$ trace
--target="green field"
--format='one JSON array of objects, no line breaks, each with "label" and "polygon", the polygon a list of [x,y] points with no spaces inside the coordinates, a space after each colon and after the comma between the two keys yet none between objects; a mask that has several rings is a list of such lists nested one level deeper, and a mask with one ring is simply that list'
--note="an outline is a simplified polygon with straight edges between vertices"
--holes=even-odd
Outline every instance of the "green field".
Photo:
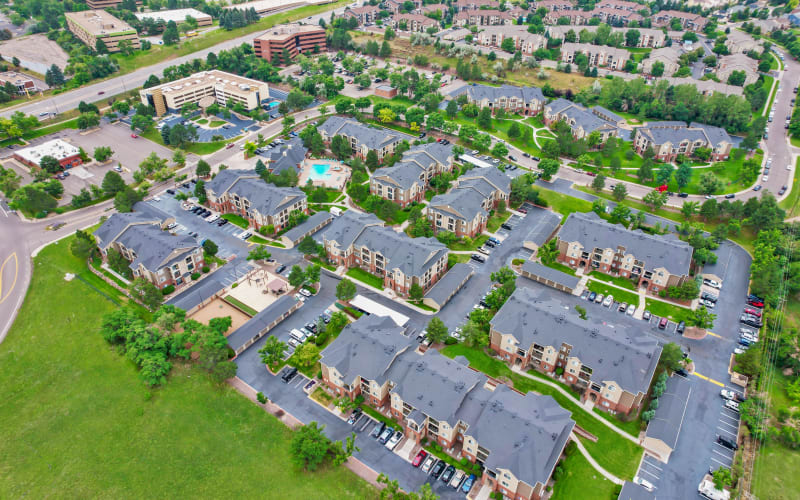
[{"label": "green field", "polygon": [[648,298],[646,301],[646,310],[649,310],[653,314],[660,317],[666,317],[677,322],[686,321],[692,311],[690,309],[670,304],[657,300]]},{"label": "green field", "polygon": [[779,206],[787,212],[786,214],[787,218],[791,218],[800,215],[800,205],[798,201],[800,198],[800,185],[798,181],[800,178],[800,158],[798,158],[795,168],[792,184],[792,188],[789,194],[784,199],[779,202]]},{"label": "green field", "polygon": [[[78,278],[65,282],[64,273],[89,274],[84,263],[72,256],[67,249],[71,238],[47,247],[34,260],[34,271],[27,297],[16,321],[0,348],[0,398],[0,416],[1,498],[137,498],[143,495],[156,498],[228,496],[246,498],[377,498],[375,490],[344,468],[329,468],[310,474],[291,467],[289,446],[292,431],[227,385],[213,385],[203,371],[191,364],[177,364],[162,389],[148,390],[139,378],[136,367],[108,345],[97,331],[102,316],[118,307]],[[113,297],[116,292],[99,279],[92,285]]]},{"label": "green field", "polygon": [[624,277],[616,276],[612,276],[602,273],[598,271],[592,271],[588,274],[595,280],[604,281],[615,285],[621,287],[631,290],[636,291],[637,287],[632,281],[632,280]]},{"label": "green field", "polygon": [[383,289],[384,284],[384,280],[380,277],[370,273],[362,269],[358,268],[350,268],[346,273],[346,275],[369,285],[378,289]]},{"label": "green field", "polygon": [[546,263],[542,262],[542,265],[572,276],[576,276],[576,271],[570,267],[557,261],[553,261],[552,263]]},{"label": "green field", "polygon": [[577,198],[553,191],[546,189],[539,189],[540,196],[552,210],[563,215],[565,220],[567,215],[574,212],[590,212],[592,209],[592,203],[588,201]]},{"label": "green field", "polygon": [[222,214],[220,217],[227,220],[231,223],[244,229],[247,229],[249,226],[249,222],[243,217],[237,214]]},{"label": "green field", "polygon": [[230,296],[227,296],[222,299],[228,303],[239,309],[243,312],[247,314],[251,317],[255,316],[259,312],[247,305],[242,302],[234,297]]},{"label": "green field", "polygon": [[496,211],[489,217],[489,219],[487,222],[487,232],[493,233],[497,231],[503,223],[511,217],[511,212],[500,213]]},{"label": "green field", "polygon": [[639,295],[633,292],[629,292],[613,287],[609,286],[604,282],[591,279],[587,282],[587,287],[590,291],[605,295],[612,294],[617,302],[625,302],[629,304],[633,304],[638,307],[639,301]]},{"label": "green field", "polygon": [[800,476],[797,472],[800,468],[800,453],[789,450],[778,444],[768,444],[761,448],[755,464],[752,486],[752,492],[757,498],[781,500],[786,500],[797,498],[797,493],[800,489]]},{"label": "green field", "polygon": [[616,500],[619,493],[620,487],[611,482],[594,469],[588,461],[580,452],[574,444],[570,443],[568,447],[569,453],[566,458],[562,459],[560,466],[563,470],[562,476],[556,481],[553,490],[552,500],[571,500],[575,499],[596,500]]}]

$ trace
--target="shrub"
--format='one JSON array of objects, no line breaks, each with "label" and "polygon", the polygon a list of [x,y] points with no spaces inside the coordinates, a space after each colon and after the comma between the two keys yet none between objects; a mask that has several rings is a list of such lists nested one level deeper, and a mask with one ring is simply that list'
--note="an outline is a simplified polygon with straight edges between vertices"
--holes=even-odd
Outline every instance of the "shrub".
[{"label": "shrub", "polygon": [[201,275],[201,274],[196,272],[192,274],[191,277],[192,280],[195,281],[199,279]]},{"label": "shrub", "polygon": [[525,259],[520,258],[516,258],[512,260],[512,265],[520,265],[524,264],[525,260]]},{"label": "shrub", "polygon": [[563,375],[564,371],[563,367],[559,367],[561,366],[557,367],[556,366],[555,372],[557,376],[559,376]]},{"label": "shrub", "polygon": [[165,286],[162,290],[162,294],[164,295],[168,295],[172,293],[175,289],[174,285],[167,285],[169,286]]},{"label": "shrub", "polygon": [[317,378],[321,380],[323,377],[322,372],[320,369],[319,372],[317,374]]},{"label": "shrub", "polygon": [[321,346],[324,344],[328,337],[328,333],[326,332],[320,332],[316,337],[316,338],[315,342],[317,346]]},{"label": "shrub", "polygon": [[206,265],[205,264],[202,268],[202,272],[204,273],[208,273],[210,270],[210,266]]},{"label": "shrub", "polygon": [[455,338],[451,337],[448,336],[445,340],[444,343],[446,345],[453,345],[457,343],[457,341]]},{"label": "shrub", "polygon": [[268,402],[268,398],[261,392],[258,392],[257,395],[257,401],[262,404],[266,404]]},{"label": "shrub", "polygon": [[235,288],[238,287],[238,283],[233,283],[231,286],[231,288]]}]

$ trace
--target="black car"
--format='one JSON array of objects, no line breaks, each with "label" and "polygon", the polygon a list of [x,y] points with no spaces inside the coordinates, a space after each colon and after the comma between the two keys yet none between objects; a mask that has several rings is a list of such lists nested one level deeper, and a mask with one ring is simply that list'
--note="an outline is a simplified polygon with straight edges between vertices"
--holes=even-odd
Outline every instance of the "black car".
[{"label": "black car", "polygon": [[191,179],[191,181],[189,181],[193,184],[196,184],[197,183],[197,179]]},{"label": "black car", "polygon": [[186,183],[181,184],[181,187],[187,189],[190,187],[190,183],[188,182],[184,182]]},{"label": "black car", "polygon": [[370,434],[370,436],[376,439],[382,434],[386,426],[387,425],[383,422],[378,422]]},{"label": "black car", "polygon": [[196,206],[189,210],[190,213],[194,213],[196,214],[201,208],[202,207]]},{"label": "black car", "polygon": [[512,226],[506,223],[502,223],[501,226],[501,228],[508,230],[512,230]]},{"label": "black car", "polygon": [[481,263],[483,263],[485,262],[485,258],[482,256],[478,254],[472,254],[471,257],[471,259]]},{"label": "black car", "polygon": [[786,186],[782,186],[779,191],[779,196],[784,194],[787,191],[788,187]]},{"label": "black car", "polygon": [[712,302],[716,303],[718,299],[718,296],[709,292],[704,292],[701,294],[701,298]]},{"label": "black car", "polygon": [[227,224],[228,222],[228,220],[226,219],[220,219],[217,223],[218,226],[221,227]]},{"label": "black car", "polygon": [[275,270],[275,274],[281,274],[284,270],[285,272],[286,267],[285,265],[281,265]]},{"label": "black car", "polygon": [[167,189],[166,192],[171,195],[175,195],[175,190],[171,189]]},{"label": "black car", "polygon": [[727,199],[733,199],[735,196],[735,194],[731,193],[730,194],[726,194],[725,197]]},{"label": "black car", "polygon": [[281,377],[284,383],[289,383],[296,375],[298,371],[299,370],[295,367],[291,367],[287,369]]},{"label": "black car", "polygon": [[685,330],[685,326],[686,326],[684,321],[680,321],[677,326],[676,331],[676,333],[681,334],[683,334]]},{"label": "black car", "polygon": [[523,156],[527,158],[531,158],[531,155],[528,153],[526,152],[522,152]]},{"label": "black car", "polygon": [[594,302],[595,299],[597,295],[596,292],[590,292],[590,293],[587,299],[590,302]]},{"label": "black car", "polygon": [[539,160],[540,162],[540,158],[535,156],[532,157],[533,160],[538,162]]},{"label": "black car", "polygon": [[678,197],[685,198],[689,197],[688,196],[688,193],[683,192],[679,192],[681,193],[678,193]]},{"label": "black car", "polygon": [[427,135],[426,132],[421,132],[418,136],[419,138],[423,138]]},{"label": "black car", "polygon": [[735,440],[725,437],[721,435],[717,437],[717,443],[729,449],[734,450],[734,451],[738,449],[738,445]]},{"label": "black car", "polygon": [[496,247],[495,243],[494,243],[491,241],[487,240],[484,244],[486,246],[492,248]]},{"label": "black car", "polygon": [[688,372],[684,369],[683,368],[676,370],[674,373],[683,377],[688,377]]},{"label": "black car", "polygon": [[447,464],[444,461],[440,460],[433,468],[431,473],[432,477],[437,478],[441,475],[445,468]]},{"label": "black car", "polygon": [[331,318],[328,314],[323,313],[320,317],[323,321],[326,325],[327,324],[330,322]]},{"label": "black car", "polygon": [[307,329],[313,333],[316,333],[317,329],[317,327],[315,323],[310,322],[304,325],[306,329]]},{"label": "black car", "polygon": [[440,478],[446,485],[451,479],[455,472],[455,468],[453,465],[449,465],[442,474]]},{"label": "black car", "polygon": [[508,155],[508,158],[512,161],[518,161],[516,157],[511,155]]}]

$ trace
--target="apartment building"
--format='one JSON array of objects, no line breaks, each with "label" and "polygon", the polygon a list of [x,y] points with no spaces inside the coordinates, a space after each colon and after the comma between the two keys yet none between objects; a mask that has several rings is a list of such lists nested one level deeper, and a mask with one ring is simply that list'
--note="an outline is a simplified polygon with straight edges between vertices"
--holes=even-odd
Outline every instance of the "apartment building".
[{"label": "apartment building", "polygon": [[516,49],[521,51],[524,55],[530,55],[540,48],[546,48],[546,38],[538,34],[529,33],[526,26],[510,25],[504,25],[500,26],[488,26],[475,35],[477,42],[482,45],[496,48],[500,48],[503,41],[507,38],[514,40],[514,45]]},{"label": "apartment building", "polygon": [[581,401],[591,401],[595,406],[611,413],[628,414],[639,409],[643,403],[656,369],[661,351],[658,341],[639,328],[625,326],[586,322],[559,301],[540,296],[531,288],[518,288],[490,321],[490,348],[512,366],[517,366],[524,370],[530,367],[547,374],[558,373],[557,377],[581,392]]},{"label": "apartment building", "polygon": [[479,9],[483,7],[496,7],[500,4],[495,0],[458,0],[452,4],[455,8],[456,12],[467,10],[474,10]]},{"label": "apartment building", "polygon": [[339,337],[322,352],[320,360],[323,382],[336,394],[353,398],[360,394],[368,404],[384,412],[388,411],[401,424],[406,438],[417,442],[427,439],[450,451],[456,459],[466,458],[485,467],[481,481],[493,491],[515,499],[538,500],[545,496],[545,489],[575,425],[568,412],[560,407],[551,396],[518,393],[505,385],[488,384],[485,376],[470,369],[467,360],[460,356],[450,360],[433,349],[420,354],[389,317],[365,316],[345,327]]},{"label": "apartment building", "polygon": [[392,16],[391,25],[394,29],[412,32],[426,32],[428,28],[432,27],[438,29],[440,24],[436,20],[420,14],[399,14]]},{"label": "apartment building", "polygon": [[494,9],[477,9],[473,10],[463,10],[455,14],[453,21],[454,26],[487,26],[512,25],[514,18],[510,13]]},{"label": "apartment building", "polygon": [[426,292],[446,273],[448,249],[434,238],[410,238],[405,234],[383,226],[383,222],[373,214],[348,211],[333,221],[323,234],[323,244],[330,260],[347,268],[359,267],[384,279],[384,288],[391,289],[400,296],[406,297],[412,284],[417,284]]},{"label": "apartment building", "polygon": [[719,58],[716,75],[721,82],[727,82],[731,75],[735,71],[741,71],[745,73],[745,78],[743,86],[746,86],[756,82],[759,76],[758,69],[758,61],[742,53],[723,56]]},{"label": "apartment building", "polygon": [[669,77],[679,69],[679,60],[681,53],[678,49],[671,47],[664,47],[651,51],[650,56],[642,61],[642,72],[649,75],[652,75],[653,66],[656,62],[660,62],[664,65],[663,76]]},{"label": "apartment building", "polygon": [[107,258],[109,249],[114,249],[130,262],[130,268],[134,277],[142,277],[160,289],[170,285],[179,286],[191,280],[190,276],[205,265],[202,247],[193,238],[186,235],[178,236],[161,229],[162,221],[141,213],[114,213],[94,232],[103,257]]},{"label": "apartment building", "polygon": [[602,0],[595,5],[595,8],[611,9],[632,12],[637,12],[643,9],[648,9],[648,6],[643,4],[622,0]]},{"label": "apartment building", "polygon": [[661,122],[650,122],[645,126],[637,128],[634,137],[634,149],[641,155],[649,148],[653,149],[657,160],[668,162],[674,162],[679,155],[692,156],[697,148],[711,148],[711,161],[721,161],[727,159],[734,144],[733,140],[724,129],[709,125],[693,122],[687,126],[685,122],[675,121],[663,121]]},{"label": "apartment building", "polygon": [[179,113],[183,105],[189,103],[197,103],[205,97],[213,97],[219,105],[225,106],[230,101],[240,104],[247,110],[251,111],[260,107],[262,101],[269,97],[268,83],[216,70],[197,72],[191,76],[145,89],[139,91],[141,102],[154,107],[157,116],[161,116],[167,113]]},{"label": "apartment building", "polygon": [[153,20],[163,28],[168,22],[172,21],[179,25],[185,23],[188,18],[194,19],[199,27],[212,25],[213,21],[212,16],[193,8],[182,8],[184,9],[162,10],[151,12],[135,13],[134,15],[141,21],[148,19]]},{"label": "apartment building", "polygon": [[645,18],[638,13],[622,9],[618,9],[605,7],[597,7],[588,12],[589,19],[594,18],[598,19],[602,22],[614,25],[622,25],[626,26],[633,22],[641,23]]},{"label": "apartment building", "polygon": [[96,50],[98,40],[103,42],[110,53],[119,52],[119,42],[128,41],[133,49],[140,49],[140,43],[136,30],[125,22],[113,16],[104,10],[89,10],[77,12],[64,12],[68,28],[72,33],[92,50]]},{"label": "apartment building", "polygon": [[308,151],[303,144],[302,138],[294,137],[277,146],[264,155],[266,158],[266,166],[270,173],[277,174],[288,169],[292,169],[299,174],[300,166],[304,160]]},{"label": "apartment building", "polygon": [[459,237],[466,236],[473,238],[481,234],[486,228],[490,211],[496,208],[501,201],[507,204],[510,193],[510,178],[495,167],[472,169],[457,179],[453,188],[447,193],[434,196],[426,208],[426,214],[436,233],[440,231],[449,231]]},{"label": "apartment building", "polygon": [[729,85],[725,83],[717,82],[710,80],[688,80],[684,78],[665,77],[664,80],[668,81],[670,85],[674,86],[683,85],[691,85],[697,89],[702,95],[709,96],[716,92],[717,92],[727,95],[734,95],[743,96],[743,88],[738,86]]},{"label": "apartment building", "polygon": [[354,155],[365,159],[370,150],[374,150],[382,163],[384,157],[393,154],[397,146],[403,141],[412,141],[413,137],[385,128],[366,125],[353,119],[336,116],[331,116],[321,125],[317,128],[326,144],[330,144],[331,139],[336,135],[344,136],[350,143]]},{"label": "apartment building", "polygon": [[474,104],[480,108],[488,107],[494,113],[498,108],[510,113],[516,113],[527,116],[539,114],[543,109],[547,100],[539,87],[518,87],[505,84],[499,87],[479,84],[473,84],[464,86],[452,92],[450,96],[454,98],[462,94],[466,95],[469,103]]},{"label": "apartment building", "polygon": [[[86,0],[87,6],[91,9],[100,10],[108,8],[114,8],[118,6],[124,0]],[[139,7],[143,4],[141,0],[137,0],[136,3],[137,7]]]},{"label": "apartment building", "polygon": [[544,123],[549,126],[558,121],[563,121],[568,124],[575,139],[583,139],[596,130],[601,135],[601,142],[605,142],[610,137],[617,137],[619,133],[619,127],[626,122],[623,118],[600,106],[595,106],[588,109],[581,105],[562,98],[559,98],[545,105],[544,110]]},{"label": "apartment building", "polygon": [[654,27],[671,26],[672,19],[678,19],[684,29],[692,31],[699,32],[703,30],[708,22],[706,18],[701,15],[692,13],[673,10],[666,10],[655,13],[651,16],[652,22]]},{"label": "apartment building", "polygon": [[265,181],[253,170],[242,170],[224,169],[217,174],[212,181],[206,184],[206,191],[209,207],[223,213],[235,213],[247,219],[251,227],[256,230],[263,226],[273,225],[277,232],[285,227],[289,221],[289,214],[295,211],[308,213],[307,200],[305,193],[296,187],[278,187]]},{"label": "apartment building", "polygon": [[559,261],[575,269],[582,268],[587,272],[594,270],[610,275],[631,279],[638,288],[644,287],[653,294],[672,286],[679,286],[691,278],[689,274],[693,252],[692,247],[679,239],[671,233],[664,235],[651,235],[640,230],[630,231],[623,226],[606,222],[594,213],[571,213],[557,234]]},{"label": "apartment building", "polygon": [[67,142],[60,139],[54,139],[43,143],[28,147],[14,150],[13,157],[17,160],[30,167],[41,168],[41,159],[47,156],[55,158],[59,163],[63,169],[66,169],[81,165],[82,161],[79,148]]},{"label": "apartment building", "polygon": [[[665,45],[667,38],[663,31],[659,30],[643,28],[627,28],[611,27],[611,33],[620,33],[624,36],[630,29],[636,29],[640,35],[637,47],[642,48],[658,48]],[[593,33],[597,31],[598,26],[590,25],[557,25],[546,27],[546,33],[549,38],[556,40],[564,40],[567,34],[572,31],[579,40],[582,31],[587,31]]]},{"label": "apartment building", "polygon": [[601,46],[584,43],[572,43],[568,42],[561,45],[561,63],[573,64],[577,53],[584,53],[588,58],[590,66],[605,67],[612,70],[616,70],[620,71],[624,69],[626,63],[630,58],[630,54],[627,50],[623,49],[606,46]]},{"label": "apartment building", "polygon": [[731,54],[744,53],[752,51],[756,52],[760,54],[764,49],[762,41],[755,40],[753,37],[746,33],[735,29],[732,29],[726,37],[725,44]]},{"label": "apartment building", "polygon": [[[284,50],[288,52],[290,59],[302,53],[321,53],[327,49],[325,29],[320,26],[307,24],[302,25],[294,23],[275,26],[253,40],[255,55],[269,61],[283,57]],[[284,65],[290,61],[282,61]]]},{"label": "apartment building", "polygon": [[418,13],[423,14],[430,14],[438,11],[442,15],[449,11],[449,7],[441,2],[436,4],[430,4],[421,6],[417,11]]},{"label": "apartment building", "polygon": [[553,24],[557,23],[559,17],[570,14],[570,12],[579,10],[576,5],[569,1],[565,0],[542,0],[536,2],[531,6],[531,10],[537,10],[540,8],[545,8],[548,12],[544,18],[544,22],[548,24]]},{"label": "apartment building", "polygon": [[392,167],[378,169],[370,178],[370,193],[392,201],[404,207],[413,202],[422,202],[425,198],[424,194],[432,178],[443,173],[452,171],[453,160],[452,145],[444,145],[437,143],[417,145],[405,152],[401,160]]},{"label": "apartment building", "polygon": [[359,24],[362,25],[369,23],[373,23],[377,20],[380,9],[378,6],[368,5],[367,5],[346,10],[343,15],[346,17],[353,17],[357,19]]}]

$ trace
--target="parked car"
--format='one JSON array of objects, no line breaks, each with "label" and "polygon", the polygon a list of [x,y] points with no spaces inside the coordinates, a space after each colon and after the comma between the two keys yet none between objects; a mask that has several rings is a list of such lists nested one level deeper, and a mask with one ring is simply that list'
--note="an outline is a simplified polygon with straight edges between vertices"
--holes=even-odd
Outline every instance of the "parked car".
[{"label": "parked car", "polygon": [[385,429],[386,425],[384,422],[378,422],[375,426],[370,434],[370,436],[376,439],[379,438]]},{"label": "parked car", "polygon": [[705,306],[708,308],[713,308],[715,307],[715,303],[712,301],[705,299],[700,299],[699,302],[700,304]]},{"label": "parked car", "polygon": [[756,317],[745,314],[740,315],[740,322],[744,324],[758,328],[761,328],[763,325],[760,319]]},{"label": "parked car", "polygon": [[483,263],[485,262],[485,258],[482,256],[478,254],[472,254],[471,257],[471,259],[481,263]]},{"label": "parked car", "polygon": [[394,429],[390,428],[392,427],[387,427],[380,436],[378,440],[380,443],[385,445],[388,440],[392,437],[394,433]]},{"label": "parked car", "polygon": [[458,489],[465,477],[465,473],[464,472],[460,470],[456,470],[455,474],[451,481],[450,482],[450,486],[455,489]]},{"label": "parked car", "polygon": [[512,227],[512,226],[506,223],[502,223],[501,226],[501,228],[511,231],[510,230],[514,229]]},{"label": "parked car", "polygon": [[310,297],[313,295],[307,289],[301,288],[298,292],[306,297]]},{"label": "parked car", "polygon": [[501,243],[500,240],[495,237],[491,237],[487,240],[490,241],[496,245],[498,245]]},{"label": "parked car", "polygon": [[590,293],[587,300],[590,302],[594,302],[597,295],[596,292],[590,292]]},{"label": "parked car", "polygon": [[622,312],[624,313],[627,309],[628,305],[627,302],[622,302],[624,303],[621,303],[618,309],[618,312]]},{"label": "parked car", "polygon": [[636,307],[634,304],[630,304],[627,309],[626,312],[627,315],[632,316],[633,316],[634,313],[636,309]]},{"label": "parked car", "polygon": [[680,321],[677,326],[676,331],[676,333],[681,334],[683,334],[685,330],[685,327],[686,325],[684,321]]},{"label": "parked car", "polygon": [[724,436],[717,436],[717,442],[726,448],[730,449],[735,451],[739,449],[739,446],[734,439],[727,438]]},{"label": "parked car", "polygon": [[688,377],[688,373],[685,369],[681,368],[677,370],[674,373],[681,376],[685,378]]},{"label": "parked car", "polygon": [[652,315],[650,311],[649,310],[645,310],[643,314],[643,318],[642,319],[646,321],[649,321]]},{"label": "parked car", "polygon": [[584,290],[581,294],[580,298],[583,300],[587,300],[588,297],[590,293],[588,290]]},{"label": "parked car", "polygon": [[706,278],[707,279],[703,279],[703,284],[712,287],[712,288],[721,289],[722,287],[721,283],[717,282],[717,281]]},{"label": "parked car", "polygon": [[748,314],[761,318],[762,316],[762,311],[759,309],[748,307],[744,308],[744,313]]},{"label": "parked car", "polygon": [[666,329],[668,323],[668,319],[666,317],[662,317],[659,322],[658,327],[658,328],[663,330]]},{"label": "parked car", "polygon": [[280,274],[287,269],[285,265],[280,265],[275,271],[276,274]]},{"label": "parked car", "polygon": [[444,461],[440,460],[440,461],[436,463],[432,470],[431,475],[434,479],[438,479],[446,467],[447,465]]},{"label": "parked car", "polygon": [[397,430],[391,438],[385,445],[388,449],[393,450],[397,445],[403,438],[404,436],[402,432],[402,431]]},{"label": "parked car", "polygon": [[730,410],[738,413],[739,411],[739,405],[736,401],[730,400],[729,400],[725,402],[725,407]]},{"label": "parked car", "polygon": [[346,422],[350,425],[354,425],[358,421],[362,414],[362,410],[360,408],[356,408],[352,413]]},{"label": "parked car", "polygon": [[418,454],[415,457],[412,462],[412,466],[415,467],[419,467],[428,455],[428,453],[424,450],[420,450]]},{"label": "parked car", "polygon": [[472,487],[476,478],[475,474],[471,474],[465,481],[462,486],[461,489],[462,493],[468,494]]},{"label": "parked car", "polygon": [[437,459],[432,456],[428,456],[428,458],[424,461],[422,467],[421,465],[421,470],[426,473],[428,473],[436,460]]},{"label": "parked car", "polygon": [[703,292],[701,295],[701,299],[703,299],[711,302],[715,302],[718,300],[718,296],[709,292]]},{"label": "parked car", "polygon": [[444,471],[441,476],[440,479],[446,484],[448,484],[453,476],[455,472],[455,468],[453,465],[449,465]]},{"label": "parked car", "polygon": [[595,299],[595,303],[602,303],[604,298],[604,294],[600,293],[602,294],[598,294]]},{"label": "parked car", "polygon": [[602,305],[605,307],[609,307],[613,304],[614,300],[614,299],[613,295],[610,294],[603,300]]},{"label": "parked car", "polygon": [[748,298],[747,300],[747,304],[754,307],[763,308],[765,303],[761,300],[757,298]]},{"label": "parked car", "polygon": [[289,383],[296,375],[298,371],[299,370],[295,367],[289,367],[284,373],[281,377],[284,383]]},{"label": "parked car", "polygon": [[726,389],[722,389],[720,392],[721,397],[727,400],[732,400],[736,397],[735,393],[731,390]]}]

